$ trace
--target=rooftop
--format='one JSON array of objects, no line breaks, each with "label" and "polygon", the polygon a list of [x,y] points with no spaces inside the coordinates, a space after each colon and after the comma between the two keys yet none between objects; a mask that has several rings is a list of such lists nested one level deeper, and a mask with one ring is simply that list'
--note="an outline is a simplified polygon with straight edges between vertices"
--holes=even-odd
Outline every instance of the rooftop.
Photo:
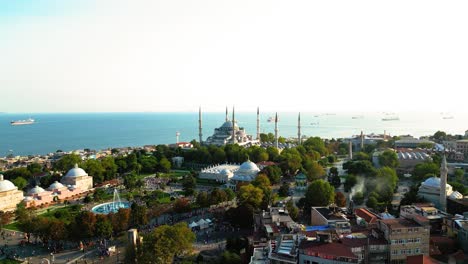
[{"label": "rooftop", "polygon": [[313,209],[317,210],[320,214],[328,220],[336,221],[338,220],[349,221],[344,214],[340,212],[339,208],[337,208],[335,212],[334,212],[327,207],[313,207]]},{"label": "rooftop", "polygon": [[337,242],[329,243],[317,241],[305,241],[300,244],[301,253],[308,255],[313,256],[317,253],[321,258],[339,257],[348,258],[357,260],[358,258],[351,250],[351,248],[341,243],[335,243]]},{"label": "rooftop", "polygon": [[414,221],[409,220],[402,218],[394,218],[396,219],[391,219],[379,220],[382,222],[387,225],[390,229],[395,228],[417,227],[421,227],[421,225]]}]

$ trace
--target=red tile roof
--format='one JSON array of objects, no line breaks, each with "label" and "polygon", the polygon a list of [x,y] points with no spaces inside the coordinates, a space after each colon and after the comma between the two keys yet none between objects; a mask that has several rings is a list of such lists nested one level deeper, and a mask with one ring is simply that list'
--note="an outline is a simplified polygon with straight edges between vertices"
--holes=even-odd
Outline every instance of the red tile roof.
[{"label": "red tile roof", "polygon": [[419,255],[415,256],[407,256],[407,264],[438,264],[441,263],[427,256],[423,255]]},{"label": "red tile roof", "polygon": [[318,255],[317,256],[322,258],[333,257],[343,257],[353,259],[358,259],[358,257],[352,252],[350,247],[347,246],[340,243],[331,243],[309,242],[302,242],[300,248],[302,253],[307,255],[312,256]]},{"label": "red tile roof", "polygon": [[359,217],[364,219],[368,224],[372,224],[376,222],[377,220],[377,216],[372,213],[366,209],[364,208],[358,208],[360,209],[355,209],[355,214]]}]

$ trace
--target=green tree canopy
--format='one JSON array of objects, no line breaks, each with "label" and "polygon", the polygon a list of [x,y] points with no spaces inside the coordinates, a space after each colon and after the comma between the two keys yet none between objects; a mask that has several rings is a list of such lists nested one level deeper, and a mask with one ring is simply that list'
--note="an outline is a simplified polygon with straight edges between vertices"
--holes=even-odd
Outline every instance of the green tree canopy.
[{"label": "green tree canopy", "polygon": [[396,155],[395,151],[390,150],[386,150],[381,154],[379,156],[379,162],[381,166],[387,166],[385,167],[395,168],[399,165],[397,153]]},{"label": "green tree canopy", "polygon": [[335,195],[333,186],[332,186],[327,182],[323,180],[314,180],[308,187],[305,196],[305,203],[307,207],[316,206],[327,206],[334,202]]},{"label": "green tree canopy", "polygon": [[75,163],[76,164],[80,165],[82,161],[81,157],[79,155],[75,154],[69,154],[65,155],[57,161],[54,165],[55,170],[57,170],[65,173],[66,172],[74,167]]},{"label": "green tree canopy", "polygon": [[192,244],[195,240],[195,235],[188,227],[186,223],[182,222],[172,226],[164,225],[158,227],[149,234],[144,237],[144,242],[141,249],[139,252],[138,260],[142,263],[159,263],[166,264],[173,263],[174,256],[190,253],[192,250]]},{"label": "green tree canopy", "polygon": [[238,198],[240,203],[245,205],[249,205],[253,207],[254,208],[259,208],[259,207],[262,202],[264,194],[262,190],[263,189],[258,188],[251,184],[247,185],[241,186],[238,192]]}]

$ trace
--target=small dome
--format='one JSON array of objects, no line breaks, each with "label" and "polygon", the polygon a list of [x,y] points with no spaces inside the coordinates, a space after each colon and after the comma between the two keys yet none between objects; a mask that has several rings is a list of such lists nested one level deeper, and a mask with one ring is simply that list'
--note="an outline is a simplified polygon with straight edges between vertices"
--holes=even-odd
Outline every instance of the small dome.
[{"label": "small dome", "polygon": [[228,169],[224,168],[226,169],[222,169],[219,173],[220,174],[230,176],[228,175],[232,175],[232,172]]},{"label": "small dome", "polygon": [[88,175],[83,169],[79,168],[77,164],[75,164],[75,167],[68,171],[65,177],[73,177],[88,176]]},{"label": "small dome", "polygon": [[440,178],[436,177],[432,177],[427,179],[421,184],[428,187],[440,188]]},{"label": "small dome", "polygon": [[247,162],[242,163],[239,169],[239,171],[246,172],[259,172],[260,170],[257,165],[249,160],[245,161]]},{"label": "small dome", "polygon": [[463,199],[463,195],[459,192],[458,191],[454,191],[449,197],[453,199]]},{"label": "small dome", "polygon": [[50,185],[48,189],[51,191],[58,189],[61,189],[65,187],[64,185],[57,181],[56,181]]},{"label": "small dome", "polygon": [[225,121],[221,127],[226,128],[232,128],[232,122],[230,121],[226,121],[226,123]]},{"label": "small dome", "polygon": [[35,187],[29,190],[27,194],[29,195],[27,196],[33,196],[34,194],[38,194],[44,192],[45,192],[45,190],[39,186],[36,185]]},{"label": "small dome", "polygon": [[5,181],[2,174],[0,174],[0,192],[4,192],[14,190],[18,188],[10,181],[6,180]]}]

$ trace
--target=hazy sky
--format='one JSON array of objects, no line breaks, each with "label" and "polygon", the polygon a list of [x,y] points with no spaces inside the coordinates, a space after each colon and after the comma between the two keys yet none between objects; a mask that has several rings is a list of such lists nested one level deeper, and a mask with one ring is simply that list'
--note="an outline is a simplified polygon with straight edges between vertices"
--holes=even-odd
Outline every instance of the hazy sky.
[{"label": "hazy sky", "polygon": [[173,111],[197,111],[199,105],[210,111],[224,111],[224,107],[235,105],[239,111],[254,111],[257,105],[264,111],[392,111],[415,110],[446,111],[467,111],[468,77],[468,1],[271,1],[223,1],[219,0],[205,1],[144,1],[90,0],[64,1],[17,0],[0,2],[0,112]]}]

